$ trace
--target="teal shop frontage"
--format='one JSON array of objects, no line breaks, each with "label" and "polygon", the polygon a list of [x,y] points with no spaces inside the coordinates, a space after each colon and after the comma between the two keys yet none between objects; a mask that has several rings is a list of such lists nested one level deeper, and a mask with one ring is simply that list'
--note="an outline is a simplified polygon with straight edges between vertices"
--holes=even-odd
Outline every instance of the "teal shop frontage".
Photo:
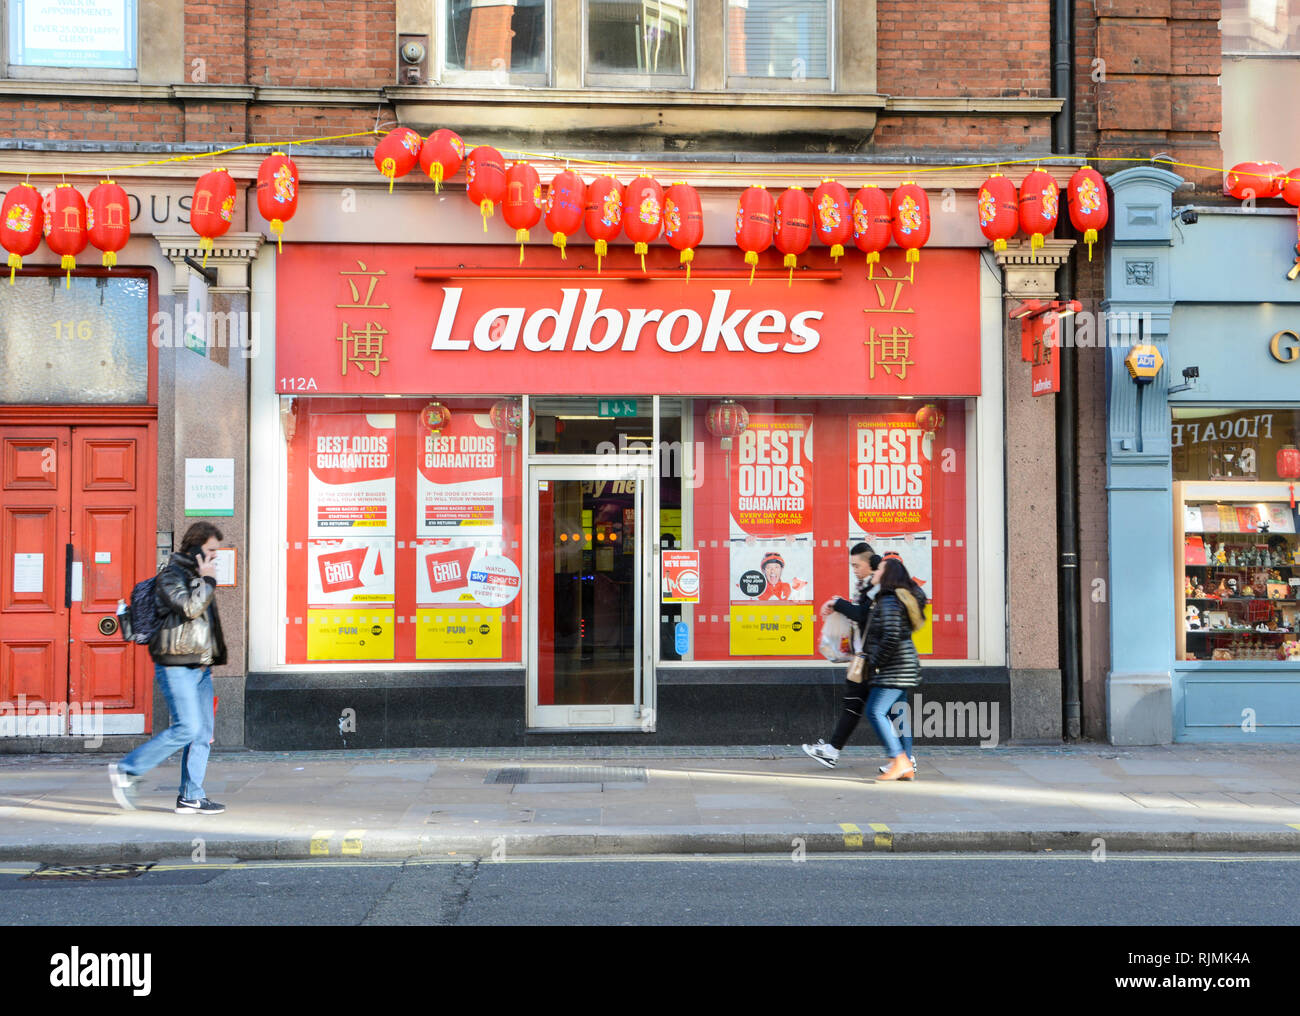
[{"label": "teal shop frontage", "polygon": [[[1300,481],[1300,280],[1287,279],[1295,261],[1297,213],[1279,200],[1255,205],[1179,206],[1180,176],[1155,168],[1134,168],[1110,177],[1116,215],[1103,308],[1108,322],[1107,456],[1111,662],[1106,694],[1109,738],[1116,745],[1159,744],[1173,741],[1300,742],[1300,520],[1292,493]],[[1145,364],[1159,364],[1155,378],[1143,385],[1130,369],[1138,345]]]}]

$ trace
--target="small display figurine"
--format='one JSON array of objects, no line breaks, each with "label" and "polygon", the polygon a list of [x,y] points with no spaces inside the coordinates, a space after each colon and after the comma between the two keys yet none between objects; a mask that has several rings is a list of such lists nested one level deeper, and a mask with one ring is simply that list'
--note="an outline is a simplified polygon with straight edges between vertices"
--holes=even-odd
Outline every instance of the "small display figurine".
[{"label": "small display figurine", "polygon": [[1214,554],[1214,560],[1216,564],[1223,565],[1227,563],[1226,553],[1223,543],[1221,542],[1215,545]]}]

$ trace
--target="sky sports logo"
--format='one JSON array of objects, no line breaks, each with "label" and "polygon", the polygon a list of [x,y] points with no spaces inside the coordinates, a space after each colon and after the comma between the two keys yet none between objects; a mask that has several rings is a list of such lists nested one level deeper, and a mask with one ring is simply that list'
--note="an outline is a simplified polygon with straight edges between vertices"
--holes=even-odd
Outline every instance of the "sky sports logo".
[{"label": "sky sports logo", "polygon": [[61,988],[129,988],[136,997],[149,996],[151,989],[151,953],[83,953],[75,946],[66,953],[55,953],[50,957],[51,971],[49,980],[52,987]]}]

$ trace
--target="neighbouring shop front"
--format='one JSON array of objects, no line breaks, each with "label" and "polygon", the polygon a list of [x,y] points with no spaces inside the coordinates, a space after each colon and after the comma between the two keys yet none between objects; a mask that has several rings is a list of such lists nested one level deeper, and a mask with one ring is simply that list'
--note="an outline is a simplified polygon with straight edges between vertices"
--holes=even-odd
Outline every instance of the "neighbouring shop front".
[{"label": "neighbouring shop front", "polygon": [[1141,395],[1121,362],[1138,338],[1132,327],[1112,348],[1110,428],[1113,666],[1109,694],[1111,738],[1119,744],[1182,741],[1296,741],[1300,736],[1300,525],[1294,493],[1300,473],[1300,284],[1288,279],[1296,238],[1295,211],[1279,208],[1199,207],[1186,214],[1172,206],[1181,181],[1171,174],[1144,168],[1112,177],[1119,213],[1108,295],[1117,319],[1143,325],[1143,339],[1155,346],[1165,368]]},{"label": "neighbouring shop front", "polygon": [[[255,748],[571,743],[764,743],[817,737],[839,703],[839,671],[818,654],[819,604],[850,591],[849,547],[862,540],[899,553],[933,599],[931,614],[916,639],[928,672],[913,722],[935,741],[1006,738],[1011,725],[1005,638],[1001,308],[996,277],[975,249],[927,249],[912,281],[901,250],[887,250],[872,280],[858,263],[817,258],[809,274],[762,270],[752,282],[733,248],[701,247],[688,283],[673,251],[652,248],[644,270],[630,251],[610,255],[600,272],[574,247],[563,265],[521,269],[518,246],[288,243],[255,283],[265,316],[274,292],[273,354],[253,362],[251,416],[249,673],[245,690],[246,744]],[[970,703],[969,731],[926,723],[925,701]]]}]

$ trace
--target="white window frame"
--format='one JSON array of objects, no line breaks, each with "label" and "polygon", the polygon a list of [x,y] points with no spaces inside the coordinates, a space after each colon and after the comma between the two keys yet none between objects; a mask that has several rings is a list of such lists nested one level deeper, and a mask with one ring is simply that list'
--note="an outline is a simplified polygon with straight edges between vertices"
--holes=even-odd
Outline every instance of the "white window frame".
[{"label": "white window frame", "polygon": [[589,12],[590,0],[578,0],[581,6],[581,55],[584,87],[593,88],[627,88],[665,90],[691,90],[694,86],[698,12],[695,0],[684,0],[687,15],[684,54],[685,73],[681,75],[666,75],[595,71],[591,69]]},{"label": "white window frame", "polygon": [[724,78],[727,91],[763,91],[768,90],[821,92],[834,92],[837,87],[836,69],[838,60],[838,39],[840,15],[840,3],[836,0],[826,0],[829,7],[827,21],[827,65],[828,73],[826,77],[800,79],[788,78],[774,78],[732,74],[730,67],[730,19],[728,15],[732,0],[723,0],[723,44]]},{"label": "white window frame", "polygon": [[448,45],[448,24],[451,0],[437,0],[434,6],[435,67],[434,76],[436,84],[455,87],[485,88],[549,87],[554,82],[554,45],[556,0],[544,0],[546,10],[544,19],[545,33],[541,72],[522,72],[466,70],[449,67],[447,63]]}]

